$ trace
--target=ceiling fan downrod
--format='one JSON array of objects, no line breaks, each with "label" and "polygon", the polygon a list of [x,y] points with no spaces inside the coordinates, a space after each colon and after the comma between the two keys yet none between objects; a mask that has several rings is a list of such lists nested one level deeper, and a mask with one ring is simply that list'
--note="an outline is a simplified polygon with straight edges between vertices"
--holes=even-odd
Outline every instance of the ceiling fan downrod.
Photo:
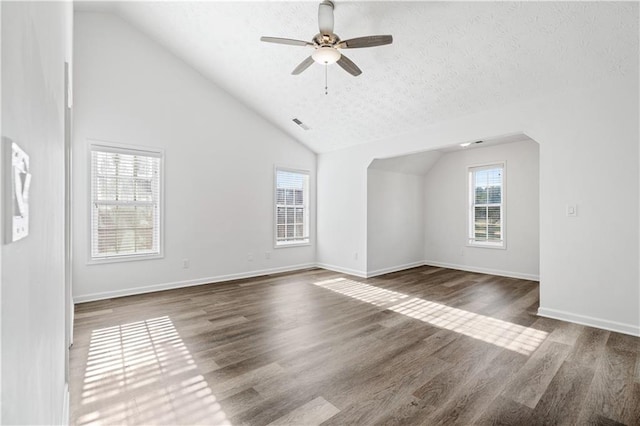
[{"label": "ceiling fan downrod", "polygon": [[327,84],[328,79],[327,74],[328,76],[328,64],[325,63],[325,95],[328,95],[328,82]]}]

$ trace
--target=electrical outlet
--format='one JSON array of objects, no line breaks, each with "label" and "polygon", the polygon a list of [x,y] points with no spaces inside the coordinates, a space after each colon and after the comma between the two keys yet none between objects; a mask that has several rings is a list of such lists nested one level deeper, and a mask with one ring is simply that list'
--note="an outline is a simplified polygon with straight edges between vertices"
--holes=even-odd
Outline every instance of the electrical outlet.
[{"label": "electrical outlet", "polygon": [[264,255],[267,260],[271,258],[271,252],[267,251]]},{"label": "electrical outlet", "polygon": [[249,262],[253,261],[253,253],[250,252],[249,254],[248,252],[247,259]]},{"label": "electrical outlet", "polygon": [[190,266],[190,262],[188,258],[184,258],[182,261],[182,265],[183,269],[188,269]]}]

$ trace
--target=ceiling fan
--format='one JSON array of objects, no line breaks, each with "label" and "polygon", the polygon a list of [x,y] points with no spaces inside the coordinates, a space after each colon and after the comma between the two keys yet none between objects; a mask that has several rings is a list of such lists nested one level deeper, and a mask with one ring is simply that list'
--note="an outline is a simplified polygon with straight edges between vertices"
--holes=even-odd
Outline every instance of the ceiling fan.
[{"label": "ceiling fan", "polygon": [[310,42],[306,41],[291,39],[274,37],[261,37],[261,41],[266,42],[315,48],[314,52],[297,66],[291,73],[296,76],[305,70],[315,62],[325,65],[336,63],[347,72],[354,76],[359,76],[362,72],[356,64],[340,52],[341,49],[359,48],[372,47],[391,44],[393,40],[392,35],[378,35],[359,37],[342,41],[333,31],[334,27],[334,16],[333,12],[334,6],[332,2],[328,0],[324,0],[320,3],[318,12],[319,32]]}]

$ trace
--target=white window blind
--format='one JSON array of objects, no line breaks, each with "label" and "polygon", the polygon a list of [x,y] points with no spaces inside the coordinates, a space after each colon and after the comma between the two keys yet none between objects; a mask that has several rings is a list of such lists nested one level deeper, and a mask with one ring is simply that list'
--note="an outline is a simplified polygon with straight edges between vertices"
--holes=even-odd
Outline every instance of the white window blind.
[{"label": "white window blind", "polygon": [[504,163],[484,166],[469,168],[469,198],[470,202],[469,217],[469,245],[504,247]]},{"label": "white window blind", "polygon": [[276,204],[276,245],[289,245],[309,242],[309,174],[305,172],[294,171],[283,169],[276,169],[276,176],[275,194]]},{"label": "white window blind", "polygon": [[103,259],[134,256],[159,255],[161,251],[161,239],[160,225],[161,205],[160,201],[162,152],[145,151],[93,145],[91,151],[91,259]]}]

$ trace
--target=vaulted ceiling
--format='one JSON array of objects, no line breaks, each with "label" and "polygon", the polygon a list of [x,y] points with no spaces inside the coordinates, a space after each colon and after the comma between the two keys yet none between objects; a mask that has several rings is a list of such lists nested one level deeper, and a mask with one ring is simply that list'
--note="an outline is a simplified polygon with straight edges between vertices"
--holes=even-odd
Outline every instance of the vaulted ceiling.
[{"label": "vaulted ceiling", "polygon": [[[261,43],[258,39],[264,35],[309,40],[317,33],[318,2],[116,2],[108,7],[290,135],[317,152],[325,152],[400,134],[419,127],[569,87],[582,87],[607,79],[625,78],[638,70],[638,5],[634,3],[577,2],[358,2],[335,0],[335,32],[343,39],[372,34],[392,34],[395,42],[389,46],[344,51],[364,72],[358,77],[353,77],[334,65],[328,67],[329,95],[324,94],[324,68],[317,63],[297,77],[290,73],[310,53],[312,48]],[[296,117],[311,128],[305,131],[291,121]]]}]

